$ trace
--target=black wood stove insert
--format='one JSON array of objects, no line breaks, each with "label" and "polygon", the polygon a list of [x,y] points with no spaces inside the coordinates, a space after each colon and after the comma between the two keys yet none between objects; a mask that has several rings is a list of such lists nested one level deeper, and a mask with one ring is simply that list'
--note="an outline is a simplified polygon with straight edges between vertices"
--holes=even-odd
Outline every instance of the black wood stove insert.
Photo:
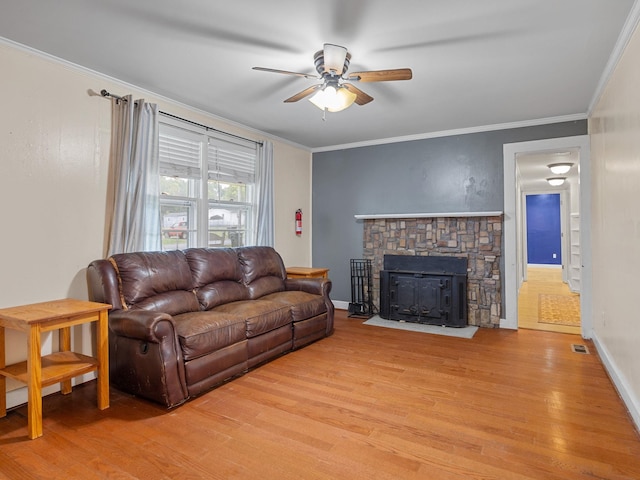
[{"label": "black wood stove insert", "polygon": [[467,258],[435,256],[384,255],[384,269],[380,273],[380,317],[385,319],[454,327],[463,327],[467,325]]}]

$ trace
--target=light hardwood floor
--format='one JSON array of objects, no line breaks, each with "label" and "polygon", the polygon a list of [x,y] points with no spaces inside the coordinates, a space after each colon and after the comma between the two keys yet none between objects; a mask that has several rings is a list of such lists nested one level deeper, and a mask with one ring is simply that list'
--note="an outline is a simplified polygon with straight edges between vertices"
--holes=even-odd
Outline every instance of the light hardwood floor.
[{"label": "light hardwood floor", "polygon": [[596,355],[575,354],[569,344],[583,341],[580,337],[532,330],[481,329],[470,340],[368,326],[338,310],[334,335],[262,366],[171,411],[111,389],[111,408],[101,411],[95,407],[96,387],[94,381],[75,388],[68,397],[57,394],[44,398],[43,438],[27,440],[26,407],[19,407],[0,420],[0,478],[17,479],[134,479],[377,479],[387,480],[514,479],[566,480],[579,479],[640,479],[640,438]]},{"label": "light hardwood floor", "polygon": [[518,327],[522,328],[574,334],[580,334],[582,329],[578,326],[574,326],[558,325],[540,322],[539,300],[538,299],[539,294],[546,294],[565,295],[570,296],[575,294],[571,292],[567,284],[562,281],[562,270],[559,268],[537,267],[528,266],[527,281],[523,283],[518,296]]}]

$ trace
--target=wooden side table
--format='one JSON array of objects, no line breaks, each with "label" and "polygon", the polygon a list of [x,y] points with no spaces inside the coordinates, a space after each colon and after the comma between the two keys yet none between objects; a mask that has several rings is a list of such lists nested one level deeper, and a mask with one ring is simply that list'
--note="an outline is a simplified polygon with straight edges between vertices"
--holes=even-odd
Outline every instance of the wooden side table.
[{"label": "wooden side table", "polygon": [[[94,371],[98,373],[97,394],[98,409],[104,410],[109,407],[108,342],[108,311],[112,305],[72,299],[62,299],[53,301],[15,307],[0,309],[0,418],[6,416],[6,377],[28,384],[28,435],[31,440],[43,435],[42,418],[42,387],[60,382],[62,394],[68,394],[72,391],[71,378]],[[77,353],[71,352],[71,327],[77,325],[97,321],[96,358]],[[5,328],[27,332],[27,360],[6,367],[5,348]],[[59,329],[59,351],[45,356],[41,356],[41,333]]]},{"label": "wooden side table", "polygon": [[328,278],[328,273],[329,269],[325,268],[301,267],[286,267],[287,278]]}]

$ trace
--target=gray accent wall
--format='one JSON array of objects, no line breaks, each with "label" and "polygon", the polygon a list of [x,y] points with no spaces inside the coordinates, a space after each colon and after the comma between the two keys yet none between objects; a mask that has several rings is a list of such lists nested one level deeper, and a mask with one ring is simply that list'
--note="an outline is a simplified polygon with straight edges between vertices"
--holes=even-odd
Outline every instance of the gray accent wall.
[{"label": "gray accent wall", "polygon": [[503,211],[503,144],[587,134],[587,120],[583,120],[492,131],[314,153],[312,188],[313,216],[312,221],[313,231],[312,266],[330,268],[329,276],[333,283],[332,300],[349,302],[351,298],[349,260],[362,258],[363,242],[363,223],[355,218],[355,214],[388,214]]}]

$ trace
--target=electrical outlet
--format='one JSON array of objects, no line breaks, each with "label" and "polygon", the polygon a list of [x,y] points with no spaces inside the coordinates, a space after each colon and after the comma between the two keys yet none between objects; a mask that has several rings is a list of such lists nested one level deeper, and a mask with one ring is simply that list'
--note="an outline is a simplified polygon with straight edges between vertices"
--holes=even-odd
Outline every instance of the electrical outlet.
[{"label": "electrical outlet", "polygon": [[556,259],[557,258],[557,254],[555,253],[553,253],[552,256],[553,259]]}]

